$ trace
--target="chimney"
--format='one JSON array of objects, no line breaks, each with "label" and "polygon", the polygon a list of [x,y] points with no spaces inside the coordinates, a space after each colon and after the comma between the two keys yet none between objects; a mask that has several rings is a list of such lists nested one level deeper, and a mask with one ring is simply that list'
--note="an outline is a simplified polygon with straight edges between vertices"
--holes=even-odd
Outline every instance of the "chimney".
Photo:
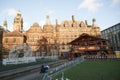
[{"label": "chimney", "polygon": [[94,17],[92,21],[94,23],[91,25],[96,26],[96,19]]},{"label": "chimney", "polygon": [[56,19],[56,27],[58,24],[58,19]]},{"label": "chimney", "polygon": [[72,17],[72,21],[75,22],[75,19],[73,14]]},{"label": "chimney", "polygon": [[50,20],[48,14],[46,17],[46,25],[50,25]]},{"label": "chimney", "polygon": [[87,20],[86,19],[85,21],[86,27],[88,24]]}]

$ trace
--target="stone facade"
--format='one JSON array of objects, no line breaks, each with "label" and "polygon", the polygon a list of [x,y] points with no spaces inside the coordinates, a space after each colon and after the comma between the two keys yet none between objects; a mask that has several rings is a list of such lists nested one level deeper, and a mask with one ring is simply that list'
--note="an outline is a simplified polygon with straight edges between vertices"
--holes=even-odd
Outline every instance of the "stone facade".
[{"label": "stone facade", "polygon": [[49,44],[54,44],[55,38],[55,26],[50,23],[49,15],[48,17],[47,15],[45,26],[44,24],[43,29],[44,37],[47,38]]},{"label": "stone facade", "polygon": [[60,48],[60,53],[67,54],[65,53],[69,52],[70,48],[70,46],[66,44],[77,38],[81,35],[81,34],[86,33],[92,36],[100,37],[101,31],[100,33],[100,28],[96,25],[96,21],[97,20],[93,19],[93,24],[92,25],[88,25],[86,20],[85,23],[83,21],[79,21],[75,20],[74,16],[72,16],[72,20],[67,20],[63,21],[60,25],[56,25],[56,40],[59,45],[60,43],[59,50]]},{"label": "stone facade", "polygon": [[35,23],[30,27],[31,28],[24,33],[25,34],[27,39],[26,43],[30,45],[31,45],[32,51],[37,51],[39,47],[39,45],[37,44],[39,44],[38,40],[42,39],[43,35],[43,30],[41,29],[41,25],[40,27],[38,23]]},{"label": "stone facade", "polygon": [[[46,47],[47,54],[56,54],[54,53],[58,54],[59,53],[60,55],[65,53],[65,54],[69,52],[70,48],[70,46],[66,44],[77,38],[83,33],[86,33],[93,36],[99,37],[101,35],[100,30],[100,28],[96,25],[96,21],[97,20],[93,19],[93,23],[92,25],[88,25],[87,21],[84,22],[79,20],[80,21],[76,20],[75,20],[74,16],[72,16],[72,20],[65,20],[61,22],[63,23],[59,24],[58,25],[58,20],[56,20],[56,24],[54,25],[50,23],[50,19],[49,16],[47,16],[45,25],[43,25],[43,30],[41,27],[38,23],[34,23],[30,28],[30,29],[22,33],[23,27],[23,21],[21,15],[21,13],[18,13],[14,20],[14,31],[6,34],[3,34],[3,45],[8,47],[10,50],[11,48],[7,46],[11,46],[8,44],[23,44],[25,39],[25,43],[31,45],[32,51],[35,52],[39,52],[41,50],[40,47],[44,41],[45,39],[46,41],[44,47],[45,45],[47,46],[43,48],[45,49]],[[19,37],[18,35],[19,33]],[[11,34],[13,35],[10,35]]]},{"label": "stone facade", "polygon": [[17,31],[12,31],[14,32],[3,33],[3,38],[2,42],[3,46],[4,47],[10,50],[11,50],[14,45],[20,44],[24,44],[24,38],[23,34]]}]

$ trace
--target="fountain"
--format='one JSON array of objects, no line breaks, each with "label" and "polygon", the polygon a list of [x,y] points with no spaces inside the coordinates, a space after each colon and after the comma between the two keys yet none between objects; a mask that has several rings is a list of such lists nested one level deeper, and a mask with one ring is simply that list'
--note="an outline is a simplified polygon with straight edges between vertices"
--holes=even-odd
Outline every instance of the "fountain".
[{"label": "fountain", "polygon": [[32,52],[30,46],[26,44],[17,44],[19,45],[15,45],[11,51],[9,53],[9,57],[7,59],[3,59],[3,63],[4,65],[9,64],[19,64],[24,63],[35,62],[36,61],[35,57],[32,56]]}]

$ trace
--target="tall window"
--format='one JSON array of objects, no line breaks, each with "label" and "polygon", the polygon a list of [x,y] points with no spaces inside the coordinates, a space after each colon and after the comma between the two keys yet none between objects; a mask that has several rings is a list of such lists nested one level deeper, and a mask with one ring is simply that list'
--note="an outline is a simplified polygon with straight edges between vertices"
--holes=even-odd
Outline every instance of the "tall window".
[{"label": "tall window", "polygon": [[84,27],[85,26],[83,22],[81,22],[80,27]]},{"label": "tall window", "polygon": [[5,38],[5,43],[8,43],[8,38]]},{"label": "tall window", "polygon": [[13,38],[13,42],[15,43],[16,42],[16,38]]}]

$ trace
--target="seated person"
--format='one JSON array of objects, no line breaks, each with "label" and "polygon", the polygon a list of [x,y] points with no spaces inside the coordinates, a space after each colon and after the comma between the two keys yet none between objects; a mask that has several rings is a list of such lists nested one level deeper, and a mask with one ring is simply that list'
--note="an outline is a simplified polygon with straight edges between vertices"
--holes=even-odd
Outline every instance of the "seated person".
[{"label": "seated person", "polygon": [[48,64],[47,66],[44,67],[46,73],[47,71],[48,73],[49,68]]}]

